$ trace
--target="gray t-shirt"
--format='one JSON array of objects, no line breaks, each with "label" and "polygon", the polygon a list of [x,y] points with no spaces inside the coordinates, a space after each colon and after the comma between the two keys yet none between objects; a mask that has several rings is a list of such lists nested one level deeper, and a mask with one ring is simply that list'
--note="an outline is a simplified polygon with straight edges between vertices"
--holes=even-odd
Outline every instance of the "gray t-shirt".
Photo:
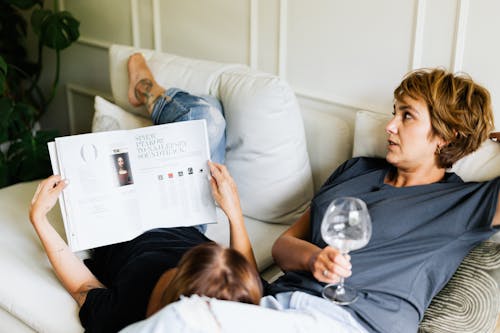
[{"label": "gray t-shirt", "polygon": [[[361,249],[351,252],[352,276],[346,279],[346,285],[357,288],[361,298],[345,308],[370,332],[416,332],[425,310],[433,298],[451,277],[463,259],[476,244],[490,237],[495,231],[490,225],[495,212],[500,183],[500,179],[479,183],[472,182],[464,183],[456,174],[447,173],[442,181],[434,184],[398,188],[383,183],[386,174],[395,170],[384,159],[356,158],[346,162],[335,171],[315,196],[311,204],[311,242],[322,248],[326,245],[321,237],[320,226],[325,211],[332,200],[341,196],[354,196],[365,201],[369,209],[373,225],[372,237],[368,245]],[[303,291],[320,297],[324,284],[320,283],[308,272],[288,272],[268,288],[269,294],[296,290]]]}]

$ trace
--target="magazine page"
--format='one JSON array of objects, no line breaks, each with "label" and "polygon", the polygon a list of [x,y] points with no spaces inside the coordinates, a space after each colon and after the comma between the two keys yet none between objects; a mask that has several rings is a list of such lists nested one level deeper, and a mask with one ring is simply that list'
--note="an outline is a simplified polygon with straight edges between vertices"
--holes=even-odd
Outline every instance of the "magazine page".
[{"label": "magazine page", "polygon": [[129,156],[137,193],[141,196],[138,202],[138,209],[143,225],[143,231],[159,227],[189,226],[216,222],[215,204],[211,194],[209,179],[209,171],[207,162],[210,158],[210,154],[205,120],[193,120],[153,126],[131,130],[130,138],[134,141],[130,143]]},{"label": "magazine page", "polygon": [[128,157],[129,141],[127,131],[111,131],[62,137],[55,140],[60,175],[71,183],[63,192],[63,212],[66,216],[66,232],[69,245],[73,252],[128,240],[138,236],[141,232],[140,214],[136,208],[138,199],[132,173],[124,173],[124,169],[129,169],[130,162]]},{"label": "magazine page", "polygon": [[[48,142],[47,145],[48,145],[49,157],[50,157],[52,170],[54,175],[60,175],[59,167],[59,163],[55,142]],[[63,197],[63,193],[62,192],[59,196],[59,205],[61,212],[62,217],[64,226],[65,227],[65,231],[68,231],[70,227],[69,227],[67,219],[67,215],[66,211],[65,204]],[[66,235],[66,239],[69,239],[68,235]]]}]

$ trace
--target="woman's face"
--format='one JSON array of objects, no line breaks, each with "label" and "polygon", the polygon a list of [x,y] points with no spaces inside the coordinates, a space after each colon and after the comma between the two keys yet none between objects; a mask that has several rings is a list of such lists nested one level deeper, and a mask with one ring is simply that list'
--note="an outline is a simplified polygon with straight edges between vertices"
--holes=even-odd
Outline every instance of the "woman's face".
[{"label": "woman's face", "polygon": [[443,145],[444,141],[437,136],[432,135],[430,114],[426,103],[422,100],[418,100],[408,97],[404,97],[402,101],[396,101],[394,107],[394,116],[390,122],[386,125],[386,131],[388,134],[388,151],[386,157],[387,161],[398,168],[412,170],[417,169],[422,166],[437,166],[436,161],[435,154],[437,147]]},{"label": "woman's face", "polygon": [[119,157],[117,160],[119,167],[123,167],[124,165],[124,161],[122,157]]}]

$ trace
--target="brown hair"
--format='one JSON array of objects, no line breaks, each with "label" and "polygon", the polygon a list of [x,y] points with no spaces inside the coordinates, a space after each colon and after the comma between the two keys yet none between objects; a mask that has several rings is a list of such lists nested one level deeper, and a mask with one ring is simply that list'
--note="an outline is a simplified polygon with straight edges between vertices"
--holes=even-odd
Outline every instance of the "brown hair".
[{"label": "brown hair", "polygon": [[178,270],[166,289],[161,299],[161,305],[162,307],[179,299],[181,295],[188,296],[195,294],[216,298],[224,300],[229,300],[253,304],[258,304],[262,295],[262,286],[260,277],[257,271],[245,258],[241,253],[233,249],[223,247],[215,242],[210,242],[196,246],[184,254],[177,267]]},{"label": "brown hair", "polygon": [[451,167],[457,160],[474,151],[487,139],[494,125],[494,121],[490,95],[487,89],[477,84],[466,74],[454,74],[441,69],[420,69],[409,73],[394,91],[395,100],[401,101],[406,97],[423,100],[427,104],[431,121],[432,135],[436,135],[442,138],[447,144],[441,148],[436,157],[438,166],[442,168]]}]

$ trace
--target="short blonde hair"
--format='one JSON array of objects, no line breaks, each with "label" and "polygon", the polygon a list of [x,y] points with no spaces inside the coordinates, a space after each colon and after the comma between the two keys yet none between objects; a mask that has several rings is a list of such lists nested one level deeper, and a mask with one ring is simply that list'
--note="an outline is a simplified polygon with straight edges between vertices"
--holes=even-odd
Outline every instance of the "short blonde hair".
[{"label": "short blonde hair", "polygon": [[188,296],[195,294],[221,299],[253,304],[258,304],[263,292],[262,284],[258,272],[245,258],[241,253],[231,248],[227,248],[213,242],[209,242],[196,246],[184,254],[177,266],[178,270],[164,292],[160,302],[162,307],[179,299],[181,295]]},{"label": "short blonde hair", "polygon": [[476,150],[488,137],[494,126],[494,118],[491,103],[491,99],[488,90],[474,82],[467,74],[454,74],[441,69],[419,69],[407,74],[401,83],[394,91],[394,99],[401,102],[406,96],[415,99],[423,100],[427,105],[431,119],[432,135],[436,135],[444,139],[447,143],[436,156],[438,166],[442,168],[449,168],[459,159]]}]

